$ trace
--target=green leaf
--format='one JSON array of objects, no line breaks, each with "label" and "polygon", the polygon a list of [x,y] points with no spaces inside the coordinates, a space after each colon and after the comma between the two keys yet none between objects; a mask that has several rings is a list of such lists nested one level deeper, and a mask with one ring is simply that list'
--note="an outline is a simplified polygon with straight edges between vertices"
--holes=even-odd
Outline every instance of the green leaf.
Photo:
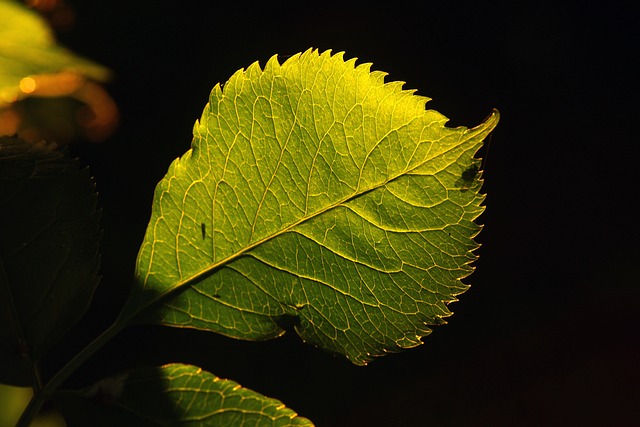
[{"label": "green leaf", "polygon": [[[370,72],[370,64],[355,65],[355,59],[344,62],[342,54],[309,50],[280,64],[274,56],[262,71],[257,63],[235,73],[223,89],[217,84],[199,122],[195,125],[192,149],[174,162],[156,189],[151,219],[138,256],[136,282],[123,316],[146,312],[137,321],[209,330],[240,339],[262,340],[280,336],[290,323],[305,341],[348,357],[355,364],[364,364],[375,356],[417,345],[445,317],[451,314],[446,305],[468,288],[460,280],[472,273],[474,238],[481,228],[473,221],[482,213],[479,177],[463,178],[464,171],[478,161],[472,157],[498,122],[497,111],[475,129],[444,127],[447,119],[438,112],[425,109],[426,98],[402,89],[402,82],[384,83],[384,72]],[[161,299],[158,310],[144,310]]]},{"label": "green leaf", "polygon": [[0,138],[0,382],[16,385],[37,385],[36,361],[77,322],[87,309],[98,281],[99,214],[96,210],[97,198],[93,182],[87,170],[55,149],[55,144],[30,144],[15,138]]},{"label": "green leaf", "polygon": [[7,0],[0,0],[0,107],[29,95],[34,88],[32,82],[25,85],[24,78],[42,75],[52,75],[62,73],[68,73],[67,84],[69,79],[73,79],[72,75],[83,76],[97,80],[104,80],[108,78],[110,72],[105,68],[92,62],[77,56],[56,44],[54,37],[45,20],[37,14],[18,2]]},{"label": "green leaf", "polygon": [[171,364],[156,368],[139,368],[113,378],[103,380],[81,393],[73,392],[60,392],[56,398],[69,427],[80,426],[157,426],[245,426],[266,427],[313,426],[309,420],[298,415],[279,401],[242,387],[233,381],[221,379],[195,366],[180,364]]}]

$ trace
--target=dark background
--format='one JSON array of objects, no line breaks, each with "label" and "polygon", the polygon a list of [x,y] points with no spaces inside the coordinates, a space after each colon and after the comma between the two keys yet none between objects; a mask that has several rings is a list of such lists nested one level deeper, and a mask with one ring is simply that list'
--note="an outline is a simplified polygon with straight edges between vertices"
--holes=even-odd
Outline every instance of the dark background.
[{"label": "dark background", "polygon": [[213,84],[226,81],[236,70],[278,54],[282,59],[311,47],[343,52],[390,74],[387,80],[400,80],[433,100],[427,105],[451,118],[450,125],[475,126],[496,107],[503,117],[492,138],[484,176],[487,196],[477,271],[466,281],[473,286],[451,307],[455,313],[448,325],[437,328],[421,347],[375,361],[364,368],[305,345],[294,335],[266,343],[240,342],[200,332],[156,327],[133,327],[125,330],[72,377],[69,385],[84,385],[128,367],[171,362],[191,363],[282,401],[320,426],[444,426],[633,425],[640,422],[640,351],[637,316],[639,299],[638,199],[637,108],[633,87],[639,75],[631,69],[638,55],[638,6],[636,1],[618,4],[491,2],[363,2],[359,4],[317,2],[103,1],[68,1],[76,10],[76,26],[58,36],[64,45],[113,69],[116,77],[107,87],[121,109],[121,126],[111,138],[100,145],[80,144],[72,148],[96,177],[103,211],[103,278],[85,322],[56,350],[61,361],[112,322],[129,289],[137,252],[149,217],[154,188],[172,160],[188,150],[194,121],[199,118]]}]

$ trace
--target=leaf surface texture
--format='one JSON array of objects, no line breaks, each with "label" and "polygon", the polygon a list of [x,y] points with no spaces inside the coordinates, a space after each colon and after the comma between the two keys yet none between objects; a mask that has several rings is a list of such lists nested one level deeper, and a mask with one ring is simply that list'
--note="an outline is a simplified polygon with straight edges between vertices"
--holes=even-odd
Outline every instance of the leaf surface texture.
[{"label": "leaf surface texture", "polygon": [[[384,83],[385,73],[370,70],[370,64],[355,65],[355,59],[345,61],[342,54],[309,50],[280,64],[274,56],[262,70],[257,63],[237,72],[223,87],[216,85],[195,131],[191,149],[173,164],[156,189],[150,223],[138,257],[135,287],[124,313],[146,312],[138,321],[209,330],[236,338],[262,340],[280,336],[290,324],[306,342],[344,355],[357,364],[364,364],[378,355],[414,346],[450,313],[446,306],[468,287],[460,281],[471,273],[476,245],[473,238],[481,228],[473,221],[482,213],[479,176],[462,180],[464,171],[478,162],[472,157],[499,119],[496,111],[477,128],[446,128],[447,117],[425,108],[426,99],[402,88],[402,82]],[[143,310],[160,299],[159,309]]]}]

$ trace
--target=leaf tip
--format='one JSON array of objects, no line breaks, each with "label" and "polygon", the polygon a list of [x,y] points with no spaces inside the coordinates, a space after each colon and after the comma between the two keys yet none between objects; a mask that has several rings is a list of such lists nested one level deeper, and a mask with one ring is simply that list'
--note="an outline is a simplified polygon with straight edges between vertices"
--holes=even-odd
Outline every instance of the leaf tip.
[{"label": "leaf tip", "polygon": [[498,109],[494,108],[493,107],[492,111],[483,121],[477,128],[486,128],[487,134],[494,130],[500,120],[500,113]]}]

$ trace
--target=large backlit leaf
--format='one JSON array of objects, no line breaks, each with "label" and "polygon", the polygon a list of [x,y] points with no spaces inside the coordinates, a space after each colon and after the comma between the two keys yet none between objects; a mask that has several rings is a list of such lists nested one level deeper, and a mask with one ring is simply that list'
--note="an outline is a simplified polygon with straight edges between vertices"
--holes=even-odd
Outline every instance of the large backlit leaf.
[{"label": "large backlit leaf", "polygon": [[87,309],[98,281],[99,213],[96,209],[96,197],[94,184],[87,170],[55,149],[54,145],[26,143],[16,138],[0,138],[0,382],[16,385],[32,385],[35,362],[75,324]]},{"label": "large backlit leaf", "polygon": [[136,369],[119,376],[101,381],[82,393],[62,392],[56,399],[64,414],[69,427],[90,425],[94,427],[106,426],[180,426],[187,427],[204,426],[309,427],[313,424],[307,419],[299,416],[279,401],[242,387],[233,381],[221,379],[192,365],[171,364],[158,368],[144,368]]},{"label": "large backlit leaf", "polygon": [[[384,83],[384,72],[370,72],[370,64],[355,65],[355,60],[344,61],[343,56],[309,50],[280,64],[274,56],[262,70],[257,63],[236,73],[223,88],[216,85],[200,121],[195,125],[192,149],[174,162],[156,190],[151,220],[138,258],[136,282],[124,316],[147,312],[139,321],[210,330],[241,339],[262,340],[280,336],[291,323],[304,341],[347,356],[353,363],[364,364],[375,356],[420,344],[432,325],[444,323],[442,318],[451,315],[446,306],[468,287],[460,280],[472,273],[474,238],[481,228],[473,221],[482,213],[478,161],[472,157],[499,119],[496,111],[478,128],[445,128],[446,118],[436,111],[425,109],[426,98],[402,89],[402,82]],[[143,310],[161,297],[161,306],[156,310]]]}]

